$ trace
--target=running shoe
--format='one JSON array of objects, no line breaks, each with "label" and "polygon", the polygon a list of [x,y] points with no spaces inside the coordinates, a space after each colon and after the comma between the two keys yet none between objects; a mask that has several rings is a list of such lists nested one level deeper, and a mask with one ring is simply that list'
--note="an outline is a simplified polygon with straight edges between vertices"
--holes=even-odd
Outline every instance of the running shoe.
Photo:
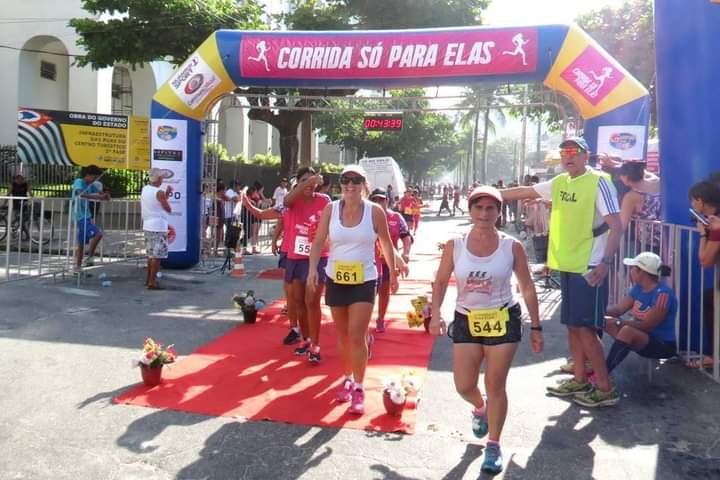
[{"label": "running shoe", "polygon": [[472,430],[474,434],[477,438],[483,438],[488,432],[487,405],[487,401],[483,410],[473,409],[472,414]]},{"label": "running shoe", "polygon": [[377,319],[376,324],[375,332],[378,333],[384,333],[385,331],[384,320]]},{"label": "running shoe", "polygon": [[372,351],[375,340],[373,335],[372,334],[368,334],[367,339],[368,359],[369,361],[372,357]]},{"label": "running shoe", "polygon": [[[573,361],[569,361],[569,362],[563,365],[559,368],[561,372],[569,374],[573,374],[574,372],[574,365],[575,365]],[[592,365],[590,361],[586,361],[585,365],[586,371],[589,374],[593,372],[593,370]]]},{"label": "running shoe", "polygon": [[613,387],[610,391],[605,392],[594,386],[591,390],[575,395],[573,400],[578,404],[590,408],[610,406],[616,405],[619,401],[619,392]]},{"label": "running shoe", "polygon": [[352,389],[351,398],[351,404],[349,408],[349,412],[353,414],[362,415],[364,412],[364,390],[359,388]]},{"label": "running shoe", "polygon": [[340,403],[349,402],[352,398],[353,386],[353,382],[350,378],[346,378],[336,392],[336,401]]},{"label": "running shoe", "polygon": [[295,330],[291,328],[289,332],[285,338],[284,337],[283,344],[286,345],[291,345],[296,343],[300,341],[301,337],[299,333]]},{"label": "running shoe", "polygon": [[481,467],[481,471],[490,474],[499,474],[503,468],[503,462],[499,444],[495,443],[488,443],[485,449],[484,456],[484,460]]},{"label": "running shoe", "polygon": [[83,266],[85,267],[89,267],[94,266],[94,258],[91,256],[87,256],[83,262]]},{"label": "running shoe", "polygon": [[308,354],[308,362],[313,365],[319,365],[319,364],[321,360],[320,350],[318,349],[317,351],[313,351],[311,350]]},{"label": "running shoe", "polygon": [[305,341],[302,345],[298,347],[294,350],[294,354],[299,356],[306,355],[307,355],[310,350],[311,345],[311,341]]},{"label": "running shoe", "polygon": [[570,379],[567,379],[560,382],[555,386],[548,386],[547,389],[548,393],[554,396],[563,397],[573,396],[576,394],[586,392],[592,388],[591,383],[578,383],[572,378]]}]

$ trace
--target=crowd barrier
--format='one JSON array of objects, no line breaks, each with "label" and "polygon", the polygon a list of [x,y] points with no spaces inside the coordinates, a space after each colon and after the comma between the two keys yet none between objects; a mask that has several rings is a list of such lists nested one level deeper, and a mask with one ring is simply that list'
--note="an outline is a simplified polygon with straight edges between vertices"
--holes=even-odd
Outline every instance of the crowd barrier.
[{"label": "crowd barrier", "polygon": [[[79,237],[78,226],[72,214],[73,205],[70,198],[0,197],[0,282],[19,280],[35,277],[73,274]],[[107,201],[87,200],[82,217],[92,216],[94,222],[103,232],[103,238],[98,245],[93,261],[96,265],[130,260],[141,261],[144,256],[144,241],[140,201],[131,199],[114,199]],[[270,249],[271,237],[276,221],[262,221],[258,236],[258,247],[265,251]],[[224,250],[220,247],[217,260],[208,262],[213,264],[221,262]]]},{"label": "crowd barrier", "polygon": [[693,227],[640,220],[631,222],[622,240],[619,253],[609,275],[610,283],[610,304],[617,302],[625,295],[630,287],[630,281],[627,268],[622,263],[623,258],[633,257],[642,251],[651,251],[660,255],[665,263],[672,268],[671,276],[664,281],[676,291],[678,306],[675,322],[677,343],[679,355],[684,362],[703,362],[703,356],[712,357],[712,367],[699,370],[720,384],[720,268],[704,269],[700,265],[697,252],[700,240],[699,231]]}]

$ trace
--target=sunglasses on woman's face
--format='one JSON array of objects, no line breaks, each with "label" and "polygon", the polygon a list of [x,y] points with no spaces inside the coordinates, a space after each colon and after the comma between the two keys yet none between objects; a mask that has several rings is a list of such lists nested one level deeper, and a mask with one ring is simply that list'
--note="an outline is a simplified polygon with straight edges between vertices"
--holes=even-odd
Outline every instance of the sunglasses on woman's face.
[{"label": "sunglasses on woman's face", "polygon": [[346,185],[351,183],[355,185],[359,185],[363,183],[364,182],[364,178],[360,176],[341,176],[340,178],[340,182],[342,185]]}]

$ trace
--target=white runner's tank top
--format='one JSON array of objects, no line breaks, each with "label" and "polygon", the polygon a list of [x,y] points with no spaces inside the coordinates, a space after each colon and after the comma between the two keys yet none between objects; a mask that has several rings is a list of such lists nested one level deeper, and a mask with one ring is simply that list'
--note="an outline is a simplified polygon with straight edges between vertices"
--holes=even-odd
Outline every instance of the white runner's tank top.
[{"label": "white runner's tank top", "polygon": [[504,306],[511,307],[517,303],[511,284],[514,259],[512,249],[514,238],[498,231],[499,239],[498,248],[488,257],[478,257],[469,252],[466,245],[466,237],[455,239],[453,256],[454,264],[454,273],[457,283],[457,290],[456,311],[465,315],[470,309],[488,309],[499,308]]},{"label": "white runner's tank top", "polygon": [[363,214],[360,223],[353,227],[346,227],[342,225],[340,218],[340,200],[332,202],[332,209],[329,227],[329,238],[330,252],[326,269],[326,273],[330,279],[334,280],[335,262],[362,262],[365,282],[377,279],[377,270],[375,264],[375,242],[377,238],[377,234],[374,229],[372,217],[372,203],[363,199]]}]

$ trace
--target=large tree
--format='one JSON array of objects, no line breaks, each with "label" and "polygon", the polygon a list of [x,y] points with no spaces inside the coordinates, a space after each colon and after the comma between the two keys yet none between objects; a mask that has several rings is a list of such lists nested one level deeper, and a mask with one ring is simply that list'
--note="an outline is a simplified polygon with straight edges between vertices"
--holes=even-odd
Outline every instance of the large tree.
[{"label": "large tree", "polygon": [[[262,26],[262,9],[255,0],[236,1],[232,0],[83,0],[84,9],[96,15],[106,12],[118,12],[124,15],[106,22],[92,19],[73,19],[70,23],[81,37],[79,42],[88,52],[87,56],[79,60],[79,64],[102,68],[120,62],[136,65],[156,60],[167,60],[179,65],[214,31],[221,28],[240,29],[256,29]],[[341,0],[293,0],[291,12],[277,18],[290,30],[376,29],[458,26],[481,24],[481,11],[489,4],[490,0]],[[252,107],[248,114],[249,118],[269,123],[279,131],[281,151],[281,175],[287,175],[297,165],[298,143],[297,132],[300,124],[310,118],[310,112],[301,110],[270,110],[270,106],[287,107],[290,102],[297,107],[313,107],[313,101],[283,98],[276,100],[254,97],[250,101]],[[252,94],[270,93],[293,96],[324,95],[328,94],[347,95],[353,91],[248,89],[241,92]]]}]

